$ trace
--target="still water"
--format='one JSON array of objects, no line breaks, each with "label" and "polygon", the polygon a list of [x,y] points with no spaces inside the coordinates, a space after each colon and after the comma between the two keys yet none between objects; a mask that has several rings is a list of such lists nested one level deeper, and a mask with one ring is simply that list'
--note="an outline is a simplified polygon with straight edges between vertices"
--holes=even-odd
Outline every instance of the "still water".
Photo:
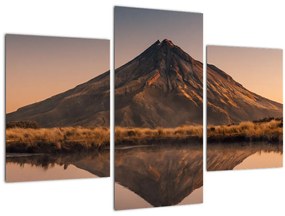
[{"label": "still water", "polygon": [[84,178],[88,178],[105,177],[109,176],[109,152],[108,151],[104,152],[100,152],[86,153],[59,155],[33,154],[6,154],[6,181],[9,182],[34,181],[43,180],[75,179]]},{"label": "still water", "polygon": [[283,144],[274,144],[258,142],[256,143],[252,142],[250,143],[244,143],[222,144],[208,144],[207,151],[207,171],[228,170],[252,169],[263,168],[275,168],[283,166]]},{"label": "still water", "polygon": [[185,145],[183,146],[144,146],[129,148],[116,148],[115,153],[115,209],[121,209],[144,208],[150,207],[201,203],[203,200],[203,156],[202,145]]}]

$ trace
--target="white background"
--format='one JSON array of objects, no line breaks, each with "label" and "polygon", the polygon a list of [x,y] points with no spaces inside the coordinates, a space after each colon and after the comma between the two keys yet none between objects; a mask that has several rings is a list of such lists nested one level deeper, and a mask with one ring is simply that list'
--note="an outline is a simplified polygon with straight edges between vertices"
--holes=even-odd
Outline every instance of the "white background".
[{"label": "white background", "polygon": [[[99,179],[22,183],[4,184],[4,87],[4,33],[12,33],[101,38],[113,38],[113,5],[189,11],[190,12],[204,12],[204,44],[220,44],[280,48],[285,49],[285,30],[284,26],[285,14],[285,8],[282,0],[256,1],[201,0],[197,1],[189,0],[185,1],[175,0],[171,1],[159,0],[136,0],[91,1],[55,0],[42,1],[36,0],[0,0],[0,40],[1,90],[2,106],[0,107],[1,119],[0,153],[1,157],[0,176],[0,215],[7,215],[85,215],[143,215],[147,214],[166,215],[240,215],[285,215],[285,169],[277,169],[242,171],[232,171],[209,173],[204,172],[204,204],[194,205],[113,212],[113,189],[112,178]],[[111,54],[113,60],[113,50]]]}]

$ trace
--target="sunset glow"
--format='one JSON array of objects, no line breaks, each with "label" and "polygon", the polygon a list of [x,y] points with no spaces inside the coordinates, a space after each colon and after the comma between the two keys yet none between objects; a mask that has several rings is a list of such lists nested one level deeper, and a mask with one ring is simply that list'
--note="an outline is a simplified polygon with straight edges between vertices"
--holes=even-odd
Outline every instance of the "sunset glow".
[{"label": "sunset glow", "polygon": [[34,36],[22,35],[6,35],[6,113],[12,112],[23,106],[40,101],[72,88],[95,77],[109,69],[109,40],[88,39],[55,37]]}]

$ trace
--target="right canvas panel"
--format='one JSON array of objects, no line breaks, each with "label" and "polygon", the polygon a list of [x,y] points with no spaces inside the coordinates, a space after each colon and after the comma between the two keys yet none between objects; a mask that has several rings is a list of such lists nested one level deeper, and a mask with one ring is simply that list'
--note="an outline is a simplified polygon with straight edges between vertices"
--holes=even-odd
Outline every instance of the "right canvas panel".
[{"label": "right canvas panel", "polygon": [[207,46],[207,171],[265,168],[282,167],[283,149],[283,122],[282,87],[282,50],[278,49],[253,48],[239,47],[214,46]]}]

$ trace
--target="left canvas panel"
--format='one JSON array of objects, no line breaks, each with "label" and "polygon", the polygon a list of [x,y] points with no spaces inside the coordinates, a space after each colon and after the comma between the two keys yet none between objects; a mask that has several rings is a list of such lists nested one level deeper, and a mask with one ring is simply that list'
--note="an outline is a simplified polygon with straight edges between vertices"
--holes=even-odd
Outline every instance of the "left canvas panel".
[{"label": "left canvas panel", "polygon": [[17,182],[26,181],[108,177],[110,170],[109,154],[110,90],[109,63],[110,40],[37,36],[7,34],[5,38],[6,70],[6,182]]}]

